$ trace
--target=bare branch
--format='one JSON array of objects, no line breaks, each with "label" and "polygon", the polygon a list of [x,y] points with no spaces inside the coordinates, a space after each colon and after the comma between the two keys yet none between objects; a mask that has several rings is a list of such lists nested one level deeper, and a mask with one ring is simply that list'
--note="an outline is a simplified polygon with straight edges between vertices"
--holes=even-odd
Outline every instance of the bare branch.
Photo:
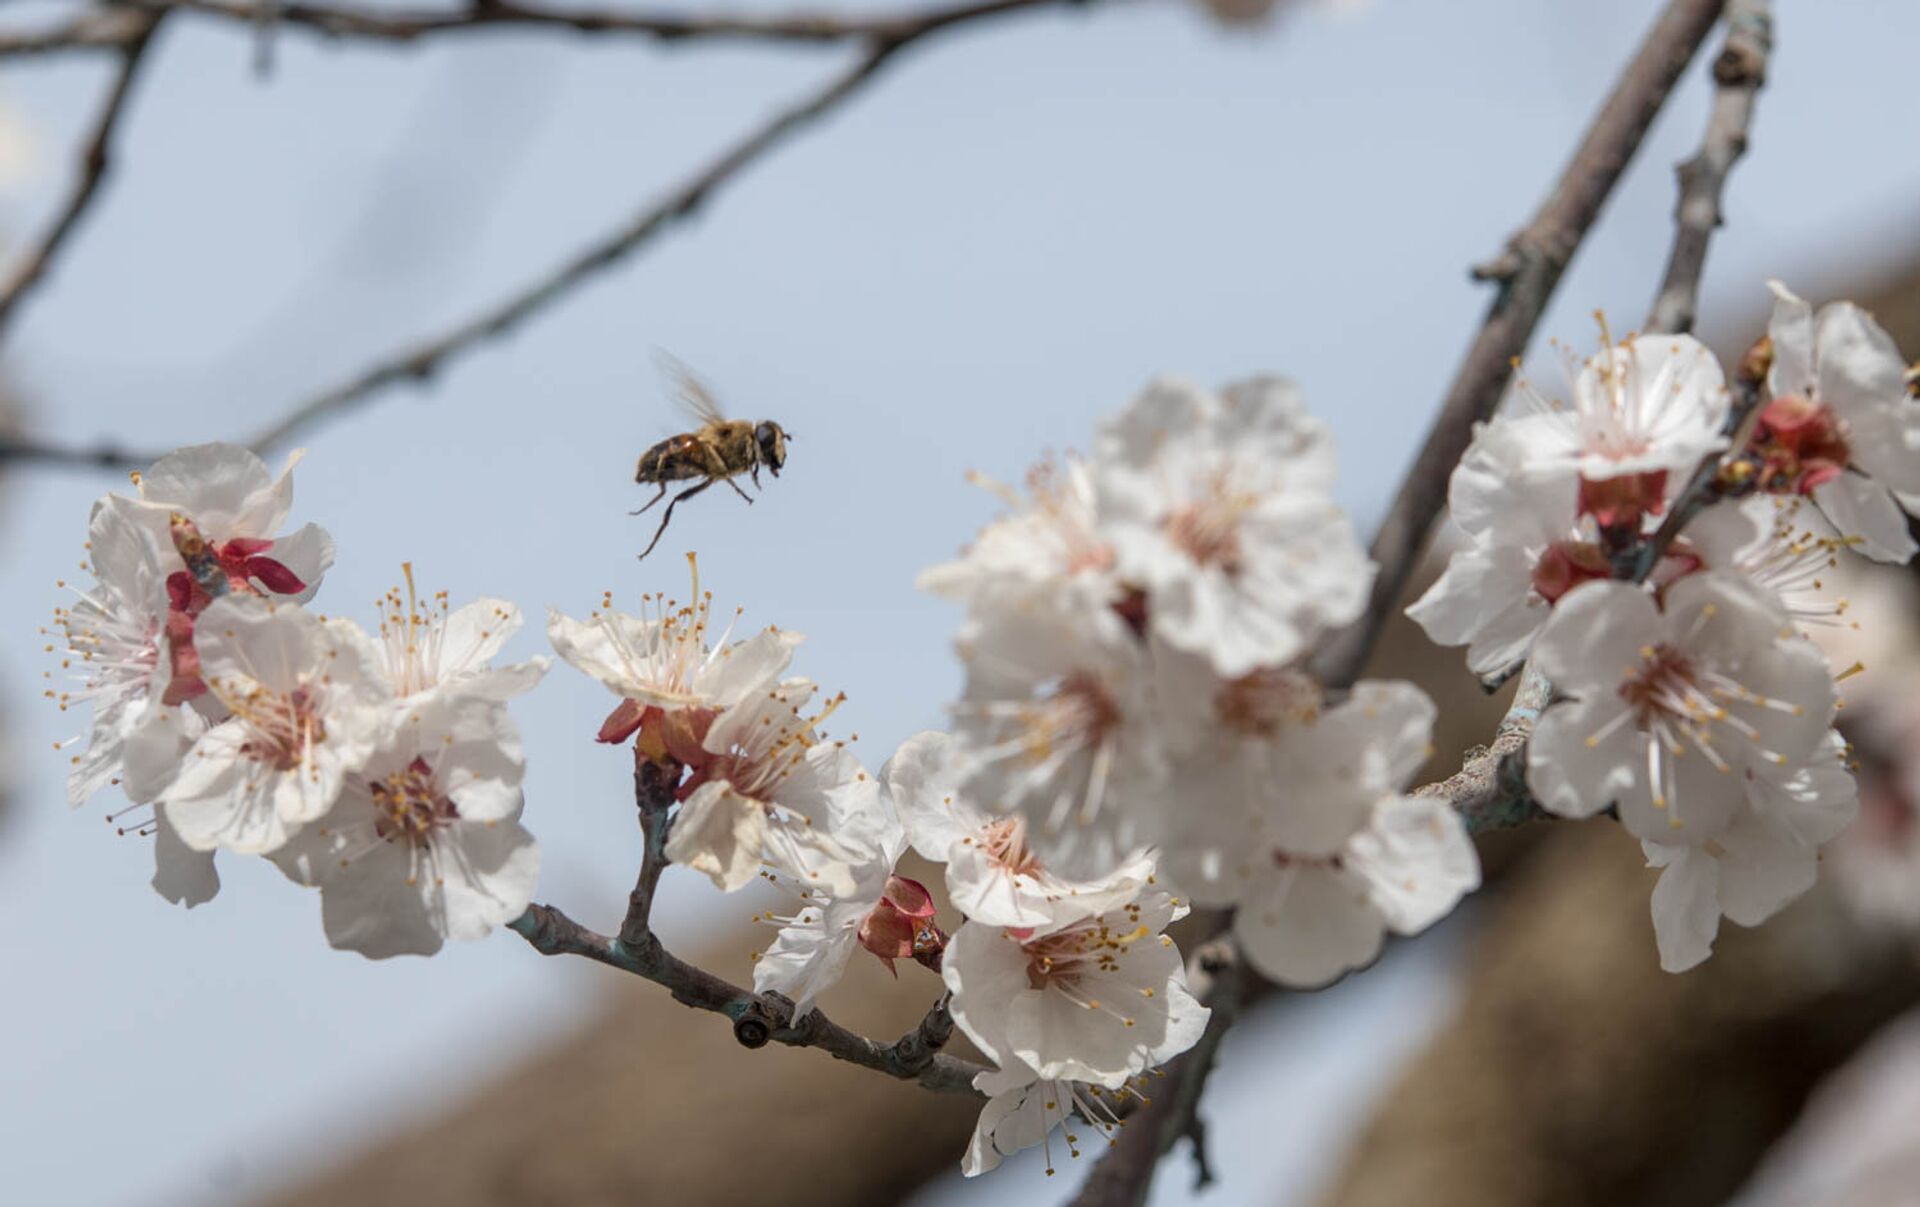
[{"label": "bare branch", "polygon": [[295,407],[285,418],[255,436],[251,443],[257,451],[279,444],[321,418],[366,401],[375,392],[402,381],[426,379],[450,360],[481,342],[504,335],[602,270],[630,256],[675,222],[692,214],[709,196],[773,148],[859,91],[904,47],[935,32],[969,20],[1032,7],[1057,0],[999,0],[994,4],[947,10],[922,17],[874,39],[853,66],[816,93],[782,111],[657,202],[638,213],[631,220],[500,303],[448,331],[379,362],[353,378]]},{"label": "bare branch", "polygon": [[1722,12],[1720,0],[1670,0],[1621,76],[1545,203],[1496,260],[1473,270],[1475,278],[1499,282],[1500,289],[1372,544],[1371,554],[1379,568],[1364,616],[1331,644],[1316,666],[1321,681],[1342,686],[1358,677],[1389,611],[1395,606],[1444,504],[1448,478],[1470,442],[1473,425],[1492,414],[1566,267],[1680,77]]},{"label": "bare branch", "polygon": [[554,907],[535,903],[510,926],[542,954],[582,956],[660,984],[683,1004],[727,1016],[741,1045],[754,1049],[775,1041],[786,1046],[819,1048],[837,1058],[942,1092],[972,1093],[972,1080],[984,1066],[941,1053],[954,1028],[944,994],[914,1029],[886,1046],[833,1023],[817,1008],[795,1021],[792,1003],[778,994],[757,994],[683,961],[669,953],[650,927],[650,913],[658,882],[668,863],[664,852],[674,799],[672,778],[657,765],[636,752],[635,791],[645,845],[642,865],[618,936],[607,936],[587,929]]},{"label": "bare branch", "polygon": [[[603,7],[559,8],[491,0],[459,7],[401,9],[260,0],[124,0],[133,10],[155,14],[177,12],[259,28],[286,26],[331,39],[406,44],[437,36],[541,29],[592,35],[631,35],[655,41],[725,40],[821,43],[857,41],[902,42],[944,26],[1012,11],[1053,5],[1059,0],[978,0],[921,11],[871,16],[836,16],[824,13],[691,15],[680,13],[632,11]],[[0,56],[130,45],[133,35],[106,19],[114,10],[100,8],[60,27],[38,33],[0,38]]]},{"label": "bare branch", "polygon": [[88,10],[60,24],[29,31],[0,31],[0,58],[46,56],[72,51],[91,50],[124,50],[145,37],[154,22],[151,16],[131,9],[102,7]]},{"label": "bare branch", "polygon": [[0,291],[0,341],[22,302],[45,277],[68,238],[90,206],[111,166],[111,144],[160,17],[140,19],[134,35],[122,48],[120,65],[81,157],[79,173],[72,190],[52,226],[31,249]]},{"label": "bare branch", "polygon": [[1701,278],[1711,235],[1723,222],[1722,206],[1727,177],[1748,146],[1748,134],[1758,92],[1764,86],[1772,43],[1772,26],[1769,0],[1730,0],[1726,7],[1728,35],[1712,70],[1716,86],[1708,127],[1699,151],[1676,168],[1680,192],[1675,213],[1676,233],[1662,284],[1646,323],[1647,331],[1683,333],[1692,331],[1696,316]]}]

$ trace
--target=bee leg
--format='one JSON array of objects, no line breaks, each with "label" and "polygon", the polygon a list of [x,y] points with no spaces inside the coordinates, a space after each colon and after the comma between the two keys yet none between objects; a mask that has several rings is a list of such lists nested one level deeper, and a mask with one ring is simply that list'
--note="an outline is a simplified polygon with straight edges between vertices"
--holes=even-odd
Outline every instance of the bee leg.
[{"label": "bee leg", "polygon": [[753,498],[747,494],[733,478],[729,477],[724,480],[750,505],[754,502]]},{"label": "bee leg", "polygon": [[660,524],[648,546],[638,557],[642,560],[653,551],[666,530],[674,508],[679,502],[698,494],[712,485],[714,479],[707,479],[675,496],[668,504]]},{"label": "bee leg", "polygon": [[644,506],[640,509],[629,512],[629,516],[636,516],[642,514],[659,502],[661,498],[665,496],[667,489],[666,483],[662,482],[658,493]]},{"label": "bee leg", "polygon": [[756,460],[750,468],[750,477],[757,490],[762,488],[760,480],[758,476],[759,462]]}]

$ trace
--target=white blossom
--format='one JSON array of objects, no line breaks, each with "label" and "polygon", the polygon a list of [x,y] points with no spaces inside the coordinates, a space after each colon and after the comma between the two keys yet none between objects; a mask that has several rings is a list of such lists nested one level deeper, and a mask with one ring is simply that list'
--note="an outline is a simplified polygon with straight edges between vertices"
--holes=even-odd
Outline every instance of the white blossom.
[{"label": "white blossom", "polygon": [[1859,550],[1878,561],[1906,562],[1917,551],[1901,509],[1920,514],[1920,405],[1904,388],[1905,365],[1892,339],[1866,312],[1849,302],[1830,303],[1816,312],[1777,281],[1771,284],[1777,299],[1769,329],[1773,354],[1767,382],[1770,395],[1749,448],[1758,462],[1759,485],[1768,490],[1809,494],[1843,535],[1859,538]]},{"label": "white blossom", "polygon": [[1434,706],[1418,689],[1407,683],[1362,681],[1343,702],[1326,709],[1312,684],[1293,672],[1268,671],[1223,684],[1213,710],[1214,739],[1175,768],[1178,807],[1161,841],[1163,870],[1172,882],[1202,904],[1237,906],[1234,926],[1243,951],[1262,972],[1286,985],[1320,986],[1375,957],[1385,931],[1413,935],[1441,918],[1480,883],[1477,855],[1458,815],[1443,802],[1402,794],[1429,752]]},{"label": "white blossom", "polygon": [[1592,518],[1579,516],[1579,480],[1572,472],[1541,473],[1532,462],[1533,451],[1513,420],[1499,419],[1481,426],[1449,481],[1449,516],[1463,537],[1441,576],[1407,611],[1437,645],[1469,645],[1467,663],[1477,675],[1497,675],[1523,661],[1556,600],[1577,583],[1611,573]]},{"label": "white blossom", "polygon": [[162,797],[167,817],[187,846],[200,850],[224,848],[244,853],[266,853],[279,847],[302,825],[328,813],[350,774],[360,768],[388,728],[392,700],[370,642],[357,628],[344,621],[322,621],[300,607],[243,596],[214,599],[198,620],[196,635],[203,678],[231,715],[202,734],[188,753],[178,776]]},{"label": "white blossom", "polygon": [[1101,527],[1114,547],[1119,579],[1144,591],[1147,629],[1175,647],[1205,656],[1227,677],[1290,660],[1327,629],[1353,620],[1363,607],[1374,570],[1330,494],[1337,456],[1324,426],[1306,414],[1293,384],[1276,378],[1258,378],[1228,386],[1217,394],[1173,378],[1160,378],[1099,432],[1095,469]]},{"label": "white blossom", "polygon": [[925,731],[906,740],[881,772],[886,791],[897,807],[915,851],[928,861],[945,864],[946,885],[953,904],[967,919],[993,926],[1047,928],[1059,918],[1077,912],[1101,912],[1129,901],[1148,885],[1155,864],[1145,853],[1138,853],[1109,875],[1096,881],[1066,878],[1050,870],[1026,840],[1030,822],[1024,816],[996,814],[976,804],[961,788],[962,769],[949,734]]},{"label": "white blossom", "polygon": [[92,706],[91,728],[84,753],[72,757],[67,787],[68,802],[77,807],[109,784],[119,784],[136,804],[153,801],[172,776],[179,756],[200,727],[195,714],[166,702],[170,671],[167,641],[168,602],[165,566],[123,497],[109,495],[95,503],[89,525],[89,568],[97,581],[89,589],[76,588],[77,602],[54,613],[60,641],[47,649],[60,655],[63,670],[79,682],[75,688],[47,691],[63,711],[81,702]]},{"label": "white blossom", "polygon": [[1831,732],[1812,762],[1784,781],[1752,776],[1747,781],[1749,807],[1738,812],[1719,835],[1706,843],[1674,845],[1642,840],[1649,865],[1663,869],[1652,896],[1652,912],[1662,968],[1670,972],[1685,971],[1709,957],[1722,915],[1742,926],[1757,926],[1814,885],[1821,847],[1854,821],[1859,805],[1854,779],[1843,763],[1844,742]]},{"label": "white blossom", "polygon": [[1047,1175],[1056,1172],[1052,1158],[1051,1133],[1061,1126],[1070,1157],[1080,1157],[1078,1127],[1088,1127],[1109,1143],[1115,1140],[1123,1117],[1119,1109],[1129,1098],[1145,1102],[1145,1097],[1132,1080],[1114,1091],[1100,1085],[1068,1080],[1045,1080],[1017,1059],[1006,1066],[977,1074],[972,1086],[987,1097],[961,1166],[964,1176],[973,1177],[997,1168],[1003,1158],[1036,1146],[1046,1147]]},{"label": "white blossom", "polygon": [[410,697],[444,688],[502,703],[535,687],[551,664],[545,656],[498,668],[491,661],[523,623],[519,607],[508,601],[485,597],[451,610],[444,591],[424,606],[415,595],[411,564],[405,564],[406,595],[394,589],[382,601],[376,648],[388,681],[397,697]]},{"label": "white blossom", "polygon": [[271,856],[291,878],[320,889],[324,927],[330,944],[374,958],[437,952],[445,940],[475,940],[519,916],[531,902],[540,863],[533,837],[520,824],[524,759],[518,730],[500,703],[475,694],[433,693],[407,699],[397,720],[362,767],[349,774],[336,803],[326,815],[303,828]]},{"label": "white blossom", "polygon": [[1102,875],[1122,863],[1140,844],[1140,822],[1164,805],[1166,735],[1159,718],[1179,711],[1180,701],[1156,702],[1156,643],[1109,642],[1064,618],[995,613],[974,620],[959,643],[967,674],[963,698],[953,707],[955,748],[951,757],[961,769],[960,786],[965,795],[1028,821],[1024,840],[1057,870],[1073,877]]},{"label": "white blossom", "polygon": [[1572,374],[1570,405],[1544,400],[1532,386],[1522,382],[1517,393],[1528,408],[1506,420],[1528,447],[1530,464],[1538,472],[1548,474],[1570,471],[1590,483],[1644,476],[1655,493],[1667,487],[1660,474],[1685,479],[1705,457],[1728,447],[1724,429],[1731,403],[1722,370],[1709,349],[1688,335],[1644,334],[1613,345],[1603,326],[1605,346]]},{"label": "white blossom", "polygon": [[863,946],[891,968],[893,959],[912,958],[934,915],[932,901],[923,886],[895,873],[895,865],[907,847],[906,833],[882,797],[875,815],[856,840],[843,842],[853,860],[848,867],[852,888],[844,893],[802,885],[803,907],[790,916],[763,914],[763,919],[781,927],[773,943],[754,963],[754,984],[756,992],[781,992],[793,1001],[795,1017],[806,1014],[818,996],[840,979],[857,950]]},{"label": "white blossom", "polygon": [[142,522],[157,547],[170,553],[175,546],[169,523],[171,515],[183,515],[207,542],[220,570],[240,589],[260,590],[298,603],[311,599],[334,556],[334,541],[314,523],[280,536],[292,506],[292,472],[304,453],[291,453],[279,477],[272,477],[258,455],[241,446],[221,442],[184,447],[162,458],[136,479]]},{"label": "white blossom", "polygon": [[1008,505],[1009,513],[986,526],[959,559],[926,569],[916,582],[920,589],[965,603],[973,610],[1040,611],[1069,616],[1090,627],[1109,632],[1124,622],[1114,609],[1126,593],[1114,571],[1116,559],[1113,546],[1102,531],[1092,468],[1083,460],[1071,457],[1061,461],[1046,460],[1028,472],[1026,496],[974,474],[974,480],[994,491]]},{"label": "white blossom", "polygon": [[1551,812],[1582,818],[1616,804],[1623,824],[1641,839],[1669,845],[1701,845],[1720,837],[1755,791],[1754,781],[1784,782],[1807,765],[1827,736],[1837,697],[1825,660],[1813,644],[1794,634],[1782,611],[1754,588],[1724,570],[1691,574],[1665,589],[1663,606],[1641,587],[1615,582],[1584,584],[1561,601],[1535,647],[1535,664],[1566,698],[1545,710],[1529,743],[1528,782],[1539,802]]},{"label": "white blossom", "polygon": [[740,643],[728,643],[731,627],[717,636],[711,633],[711,593],[702,593],[695,576],[692,602],[684,605],[660,595],[645,595],[640,616],[614,610],[610,595],[584,622],[549,609],[548,636],[559,656],[612,691],[621,701],[602,727],[600,741],[623,742],[639,728],[648,708],[690,715],[688,731],[671,732],[689,752],[698,751],[700,729],[714,713],[735,704],[776,681],[789,665],[802,635],[769,628]]},{"label": "white blossom", "polygon": [[704,734],[702,760],[678,789],[682,802],[673,820],[665,850],[668,858],[706,874],[721,889],[731,892],[745,886],[765,865],[836,896],[850,896],[857,890],[852,871],[861,846],[875,846],[886,815],[877,782],[841,743],[824,740],[816,725],[842,698],[836,697],[821,713],[805,717],[800,710],[816,690],[811,680],[787,679],[721,711]]},{"label": "white blossom", "polygon": [[1085,1081],[1113,1088],[1197,1043],[1210,1013],[1189,994],[1179,952],[1162,930],[1187,910],[1163,891],[1149,890],[1127,906],[1063,921],[1044,932],[1004,928],[971,921],[960,927],[947,946],[942,967],[954,1020],[983,1052],[1002,1067],[1021,1061],[1043,1079]]}]

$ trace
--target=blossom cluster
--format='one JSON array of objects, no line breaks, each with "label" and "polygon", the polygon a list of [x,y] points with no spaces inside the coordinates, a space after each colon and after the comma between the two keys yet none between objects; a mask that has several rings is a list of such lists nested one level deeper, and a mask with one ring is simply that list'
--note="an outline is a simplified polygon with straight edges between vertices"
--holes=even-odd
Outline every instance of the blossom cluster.
[{"label": "blossom cluster", "polygon": [[213,443],[181,449],[135,477],[136,495],[107,494],[92,507],[86,567],[92,578],[56,616],[48,647],[72,683],[47,689],[62,709],[89,702],[93,716],[83,752],[72,756],[67,795],[75,807],[116,784],[133,804],[108,818],[154,840],[156,891],[192,907],[218,892],[215,851],[267,856],[291,879],[320,888],[324,929],[333,945],[374,957],[437,951],[446,938],[476,939],[525,910],[537,876],[538,850],[520,821],[524,759],[506,701],[539,681],[546,659],[495,669],[489,662],[521,622],[514,605],[486,598],[457,609],[394,593],[384,602],[377,638],[348,620],[324,618],[306,607],[334,558],[332,538],[313,524],[285,533],[297,453],[277,479],[244,447]]},{"label": "blossom cluster", "polygon": [[[1046,981],[1062,935],[1077,961],[1143,942],[1187,902],[1234,909],[1234,936],[1255,969],[1288,986],[1320,986],[1375,957],[1385,932],[1417,933],[1479,884],[1478,860],[1459,817],[1442,802],[1405,793],[1428,753],[1434,706],[1409,683],[1368,681],[1334,692],[1310,675],[1305,656],[1363,609],[1374,570],[1330,492],[1337,463],[1332,441],[1290,382],[1264,377],[1213,391],[1171,378],[1158,380],[1099,430],[1090,455],[1045,462],[1030,473],[1026,493],[996,487],[1010,507],[955,561],[926,571],[921,585],[967,606],[958,644],[967,673],[951,739],[908,744],[891,768],[898,800],[934,801],[946,811],[931,854],[945,846],[949,889],[970,916],[946,955],[957,1020],[1000,1067],[979,1085],[993,1096],[968,1163],[974,1170],[1039,1139],[1070,1108],[1096,1127],[1115,1113],[1099,1095],[1127,1092],[1083,1061],[1058,1059],[963,1008],[962,997],[982,982],[997,999]],[[1115,876],[1154,886],[1118,924],[1109,913],[1073,932],[1034,898],[1082,902],[1110,891]],[[1094,1045],[1095,1028],[1071,1020],[1138,1008],[1105,993],[1052,1018],[1036,1009],[1013,1016],[1036,1034]],[[929,806],[906,804],[910,823]]]},{"label": "blossom cluster", "polygon": [[1904,562],[1915,552],[1905,512],[1920,512],[1920,401],[1909,397],[1897,348],[1870,316],[1848,302],[1813,308],[1778,284],[1769,334],[1742,360],[1731,386],[1713,354],[1689,336],[1632,336],[1573,366],[1570,401],[1550,401],[1523,385],[1518,406],[1481,428],[1450,482],[1451,514],[1464,536],[1443,577],[1409,611],[1437,642],[1467,645],[1472,669],[1497,679],[1528,658],[1556,691],[1529,742],[1527,780],[1541,806],[1577,818],[1612,809],[1661,873],[1651,906],[1663,967],[1677,972],[1708,957],[1721,917],[1754,926],[1813,885],[1820,847],[1846,827],[1858,808],[1845,745],[1832,727],[1839,701],[1835,674],[1809,633],[1854,622],[1830,585],[1843,558]]}]

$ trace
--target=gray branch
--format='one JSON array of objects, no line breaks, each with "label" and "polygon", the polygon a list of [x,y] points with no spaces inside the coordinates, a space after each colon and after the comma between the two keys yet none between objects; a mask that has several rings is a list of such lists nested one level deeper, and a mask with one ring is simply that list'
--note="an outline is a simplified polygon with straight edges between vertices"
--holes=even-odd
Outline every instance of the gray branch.
[{"label": "gray branch", "polygon": [[119,46],[120,61],[106,97],[81,156],[79,170],[71,192],[50,228],[27,252],[4,286],[0,286],[0,341],[4,337],[21,304],[46,277],[65,244],[94,201],[111,168],[114,138],[160,17],[139,17],[123,23],[128,39]]},{"label": "gray branch", "polygon": [[536,903],[510,925],[540,954],[580,956],[660,984],[680,1003],[728,1017],[736,1038],[744,1047],[759,1048],[772,1041],[786,1046],[819,1048],[836,1058],[941,1092],[973,1093],[972,1080],[985,1067],[942,1053],[954,1027],[944,994],[916,1027],[891,1044],[882,1044],[831,1022],[817,1007],[796,1021],[791,1002],[779,994],[758,994],[681,960],[667,950],[651,927],[650,914],[659,879],[669,862],[664,852],[674,799],[672,781],[651,760],[636,759],[635,789],[645,847],[641,868],[618,936],[605,936],[583,926],[555,907]]}]

